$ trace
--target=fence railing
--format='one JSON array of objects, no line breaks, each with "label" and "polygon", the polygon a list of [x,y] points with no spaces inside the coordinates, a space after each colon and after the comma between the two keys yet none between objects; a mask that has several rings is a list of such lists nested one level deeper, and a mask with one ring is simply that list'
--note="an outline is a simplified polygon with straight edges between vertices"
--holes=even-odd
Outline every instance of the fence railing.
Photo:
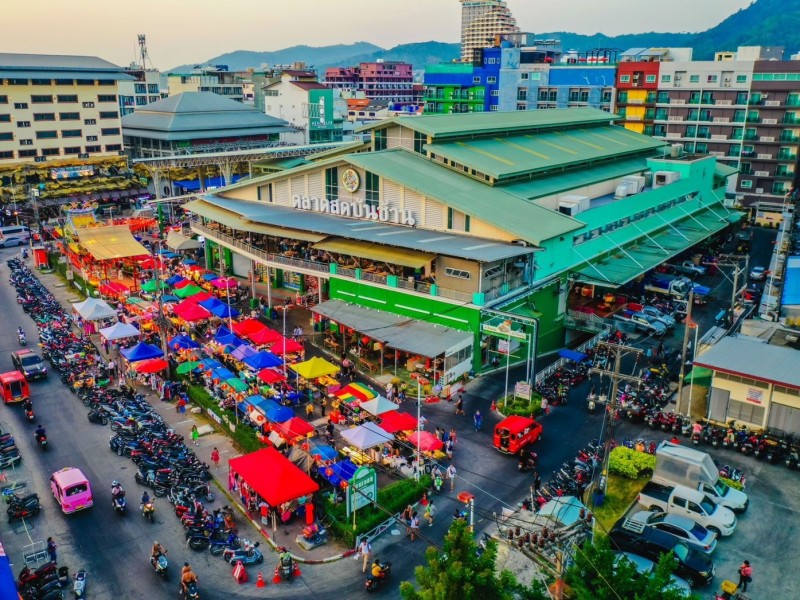
[{"label": "fence railing", "polygon": [[[534,385],[539,385],[550,375],[569,362],[569,359],[561,358],[535,375]],[[596,335],[573,350],[580,352],[584,352],[594,347],[598,342],[603,340],[607,336],[605,331]]]}]

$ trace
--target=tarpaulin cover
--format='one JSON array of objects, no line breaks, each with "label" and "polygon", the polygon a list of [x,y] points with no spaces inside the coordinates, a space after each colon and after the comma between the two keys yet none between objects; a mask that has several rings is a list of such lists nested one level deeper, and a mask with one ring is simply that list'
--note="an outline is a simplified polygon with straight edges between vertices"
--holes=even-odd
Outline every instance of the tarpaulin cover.
[{"label": "tarpaulin cover", "polygon": [[568,349],[560,349],[559,352],[559,357],[563,358],[577,362],[581,362],[588,358],[587,354],[572,350]]},{"label": "tarpaulin cover", "polygon": [[360,408],[373,415],[376,416],[392,411],[397,410],[398,405],[391,401],[381,396],[377,397],[360,404]]},{"label": "tarpaulin cover", "polygon": [[168,341],[168,346],[173,349],[184,349],[198,348],[199,344],[189,337],[190,336],[180,334],[175,336]]},{"label": "tarpaulin cover", "polygon": [[180,298],[187,298],[196,294],[199,294],[202,290],[198,286],[191,284],[175,289],[174,294],[175,295]]},{"label": "tarpaulin cover", "polygon": [[336,487],[340,486],[342,481],[350,481],[358,468],[359,467],[348,459],[329,465],[322,465],[317,468],[320,475]]},{"label": "tarpaulin cover", "polygon": [[[306,361],[290,365],[290,368],[303,378],[308,379],[315,379],[324,376],[336,374],[340,371],[339,367],[320,357],[314,357]],[[278,353],[277,344],[273,346],[273,350]]]},{"label": "tarpaulin cover", "polygon": [[201,276],[202,279],[206,281],[212,281],[218,278],[219,278],[219,276],[213,273],[206,273]]},{"label": "tarpaulin cover", "polygon": [[185,278],[179,275],[174,275],[172,276],[166,280],[166,282],[169,286],[173,286],[173,287],[182,282],[187,281]]},{"label": "tarpaulin cover", "polygon": [[0,543],[0,600],[17,600],[21,597],[18,594],[13,572],[12,573],[10,562],[3,546]]},{"label": "tarpaulin cover", "polygon": [[111,341],[138,336],[141,332],[134,326],[127,323],[119,322],[109,327],[100,329],[99,332],[106,340]]},{"label": "tarpaulin cover", "polygon": [[175,306],[173,310],[174,314],[189,322],[203,320],[211,317],[211,313],[207,310],[197,304],[191,303],[185,301]]},{"label": "tarpaulin cover", "polygon": [[180,231],[171,230],[168,234],[166,240],[166,245],[175,250],[191,250],[200,248],[200,243],[196,240],[184,235]]},{"label": "tarpaulin cover", "polygon": [[213,339],[218,343],[222,345],[231,345],[238,346],[244,343],[244,342],[234,335],[230,330],[225,327],[220,327],[217,331]]},{"label": "tarpaulin cover", "polygon": [[439,450],[443,447],[444,443],[428,431],[414,431],[409,438],[410,442],[424,452],[430,452]]},{"label": "tarpaulin cover", "polygon": [[411,415],[407,413],[396,411],[381,414],[381,421],[380,428],[389,433],[395,433],[399,431],[406,431],[415,430],[417,426],[417,419]]},{"label": "tarpaulin cover", "polygon": [[258,370],[266,368],[279,366],[283,364],[282,360],[270,352],[261,351],[254,355],[247,358],[243,361],[246,365],[255,370]]},{"label": "tarpaulin cover", "polygon": [[171,284],[174,288],[179,289],[185,287],[189,285],[192,285],[192,282],[188,279],[181,277],[175,283]]},{"label": "tarpaulin cover", "polygon": [[227,386],[231,387],[234,391],[239,392],[243,392],[248,389],[248,385],[242,380],[237,377],[234,377],[229,379],[224,382]]},{"label": "tarpaulin cover", "polygon": [[245,336],[254,343],[259,345],[270,344],[282,339],[282,335],[270,328],[265,328],[248,334]]},{"label": "tarpaulin cover", "polygon": [[237,280],[233,278],[217,278],[210,282],[212,286],[221,289],[227,289],[238,286]]},{"label": "tarpaulin cover", "polygon": [[73,304],[74,309],[84,320],[101,320],[116,317],[117,313],[108,303],[101,299],[93,298],[89,298],[82,302]]},{"label": "tarpaulin cover", "polygon": [[293,412],[289,407],[283,406],[271,399],[265,399],[260,406],[257,406],[264,414],[271,423],[282,423],[291,420],[295,414]]},{"label": "tarpaulin cover", "polygon": [[334,448],[326,444],[313,444],[309,451],[309,454],[314,457],[317,457],[323,460],[332,460],[336,458],[339,452]]},{"label": "tarpaulin cover", "polygon": [[279,505],[313,493],[319,490],[319,485],[278,451],[274,448],[266,448],[256,452],[231,459],[229,463],[231,471],[240,475],[249,486],[271,506],[275,507]]},{"label": "tarpaulin cover", "polygon": [[261,371],[257,375],[259,379],[265,383],[270,384],[277,383],[285,380],[286,378],[283,374],[270,368],[266,368]]},{"label": "tarpaulin cover", "polygon": [[285,440],[293,440],[301,437],[305,437],[310,433],[314,433],[314,427],[310,423],[299,417],[294,417],[286,421],[277,424],[273,426],[273,430],[278,432]]},{"label": "tarpaulin cover", "polygon": [[187,300],[195,304],[198,304],[209,299],[213,297],[213,295],[205,290],[201,290],[201,291],[197,293],[190,296]]},{"label": "tarpaulin cover", "polygon": [[259,352],[252,345],[241,344],[230,353],[231,357],[237,360],[242,361],[248,358],[257,354]]},{"label": "tarpaulin cover", "polygon": [[148,255],[149,251],[136,240],[131,233],[128,225],[113,226],[81,229],[79,233],[79,243],[97,260],[109,260],[137,256]]},{"label": "tarpaulin cover", "polygon": [[196,261],[192,259],[185,259],[181,261],[182,263],[183,264],[189,266],[198,264],[197,261]]},{"label": "tarpaulin cover", "polygon": [[364,450],[395,439],[392,436],[372,422],[367,422],[365,424],[349,429],[343,431],[341,435],[352,446],[360,450]]},{"label": "tarpaulin cover", "polygon": [[256,331],[266,328],[266,325],[255,319],[250,318],[233,324],[233,332],[241,336],[245,336]]},{"label": "tarpaulin cover", "polygon": [[235,374],[228,369],[224,367],[217,367],[211,370],[212,377],[224,381],[235,377]]},{"label": "tarpaulin cover", "polygon": [[[334,394],[341,399],[347,401],[347,398],[351,396],[357,400],[363,402],[370,400],[377,397],[378,393],[366,385],[356,382],[349,384]],[[396,405],[393,410],[397,408]]]},{"label": "tarpaulin cover", "polygon": [[130,362],[135,362],[163,356],[163,352],[158,347],[141,342],[130,348],[121,350],[121,354]]},{"label": "tarpaulin cover", "polygon": [[211,358],[204,358],[201,363],[203,369],[208,370],[218,368],[223,366],[221,362],[215,359]]},{"label": "tarpaulin cover", "polygon": [[[302,344],[291,339],[286,339],[284,344],[284,338],[281,336],[279,340],[275,341],[270,347],[270,350],[274,353],[279,355],[296,353],[303,350]],[[336,370],[339,370],[337,366]]]}]

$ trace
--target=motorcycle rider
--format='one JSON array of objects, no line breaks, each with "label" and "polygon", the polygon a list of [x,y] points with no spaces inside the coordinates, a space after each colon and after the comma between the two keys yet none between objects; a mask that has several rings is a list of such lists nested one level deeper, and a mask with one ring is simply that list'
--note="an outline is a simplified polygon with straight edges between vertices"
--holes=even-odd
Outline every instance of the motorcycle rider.
[{"label": "motorcycle rider", "polygon": [[198,577],[193,571],[191,567],[187,561],[184,565],[181,576],[181,589],[184,595],[188,595],[188,584],[198,582]]},{"label": "motorcycle rider", "polygon": [[112,506],[116,506],[117,501],[120,497],[124,496],[124,490],[121,485],[119,481],[115,480],[112,483],[111,491],[112,495]]},{"label": "motorcycle rider", "polygon": [[380,579],[384,577],[384,569],[379,559],[376,558],[372,565],[370,572],[370,579]]},{"label": "motorcycle rider", "polygon": [[33,407],[32,402],[30,398],[26,398],[23,403],[23,409],[26,414],[28,411],[32,411]]},{"label": "motorcycle rider", "polygon": [[40,424],[38,424],[37,428],[34,433],[37,443],[41,443],[41,442],[45,437],[46,439],[46,431],[44,427]]},{"label": "motorcycle rider", "polygon": [[150,561],[153,566],[157,565],[158,558],[162,555],[166,555],[167,551],[158,541],[154,541],[151,552],[151,556]]},{"label": "motorcycle rider", "polygon": [[20,325],[17,330],[18,338],[22,339],[23,338],[25,337],[25,333],[23,328]]},{"label": "motorcycle rider", "polygon": [[278,549],[280,553],[279,556],[279,561],[282,566],[287,564],[291,567],[293,560],[291,553],[284,547]]},{"label": "motorcycle rider", "polygon": [[148,492],[145,490],[142,495],[141,499],[140,508],[143,508],[145,504],[149,503],[150,502],[150,498]]}]

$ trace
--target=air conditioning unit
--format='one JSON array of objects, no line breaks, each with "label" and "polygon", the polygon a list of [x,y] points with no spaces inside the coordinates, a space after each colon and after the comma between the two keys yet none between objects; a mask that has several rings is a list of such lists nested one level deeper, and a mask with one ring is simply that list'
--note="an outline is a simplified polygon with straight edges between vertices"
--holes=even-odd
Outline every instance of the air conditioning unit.
[{"label": "air conditioning unit", "polygon": [[614,199],[622,199],[639,193],[644,189],[645,183],[645,177],[641,176],[626,176],[616,188],[614,196]]},{"label": "air conditioning unit", "polygon": [[584,196],[572,195],[568,195],[559,198],[558,205],[558,211],[563,214],[573,217],[580,213],[590,209],[590,198]]},{"label": "air conditioning unit", "polygon": [[654,190],[665,186],[675,182],[680,179],[680,175],[678,172],[670,171],[656,171],[654,174],[653,188]]},{"label": "air conditioning unit", "polygon": [[677,82],[678,81],[682,79],[682,75],[676,74],[674,78]]},{"label": "air conditioning unit", "polygon": [[763,194],[764,192],[764,188],[757,188],[756,191],[757,194]]},{"label": "air conditioning unit", "polygon": [[730,82],[731,80],[731,78],[729,77],[725,77],[724,80],[724,82]]}]

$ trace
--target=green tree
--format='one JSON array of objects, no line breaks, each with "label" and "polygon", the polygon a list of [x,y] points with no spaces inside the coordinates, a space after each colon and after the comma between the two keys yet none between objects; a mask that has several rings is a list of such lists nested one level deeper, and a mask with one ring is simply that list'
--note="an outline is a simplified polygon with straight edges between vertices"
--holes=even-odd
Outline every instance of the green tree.
[{"label": "green tree", "polygon": [[497,553],[497,543],[493,540],[489,541],[485,550],[479,557],[476,553],[476,545],[467,525],[459,520],[455,520],[445,538],[442,552],[434,547],[429,547],[426,552],[427,564],[416,568],[415,573],[418,589],[411,582],[403,582],[400,587],[401,595],[405,600],[480,600],[488,598],[495,600],[544,600],[547,596],[539,586],[528,588],[518,583],[510,571],[504,571],[498,575],[495,568]]},{"label": "green tree", "polygon": [[603,538],[594,544],[586,543],[580,548],[576,548],[573,565],[567,570],[565,578],[572,590],[574,600],[617,600],[621,598],[636,600],[677,600],[686,599],[680,589],[665,589],[670,583],[674,566],[674,558],[671,552],[661,557],[652,575],[648,576],[640,575],[630,561],[619,561],[616,554],[611,548],[607,538]]}]

